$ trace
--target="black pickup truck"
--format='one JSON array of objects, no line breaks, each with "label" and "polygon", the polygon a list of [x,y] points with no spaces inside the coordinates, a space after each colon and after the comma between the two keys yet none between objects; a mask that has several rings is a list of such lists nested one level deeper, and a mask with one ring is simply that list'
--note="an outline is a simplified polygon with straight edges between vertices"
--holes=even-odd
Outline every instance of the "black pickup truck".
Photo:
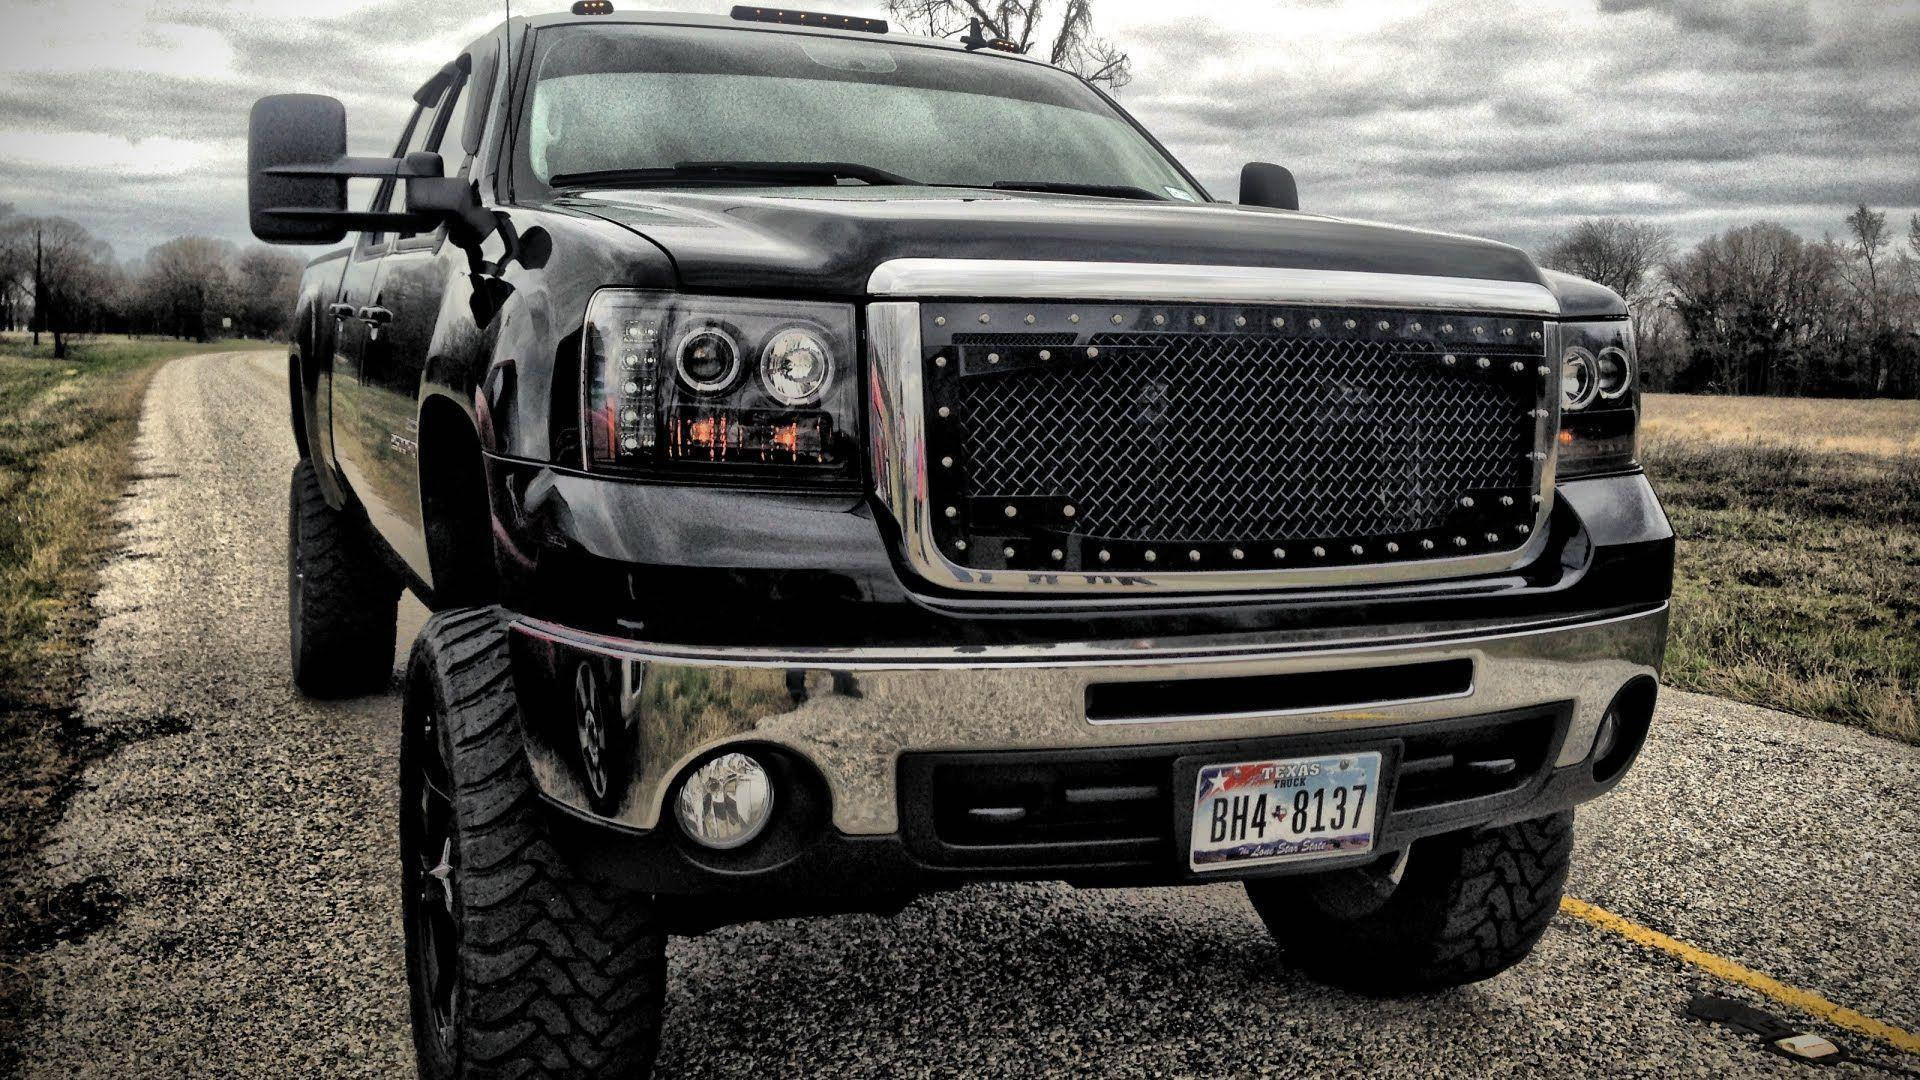
[{"label": "black pickup truck", "polygon": [[[1052,879],[1093,887],[1240,881],[1288,960],[1327,982],[1382,994],[1484,979],[1524,959],[1555,912],[1570,861],[1572,808],[1615,785],[1639,752],[1653,714],[1670,597],[1673,534],[1637,462],[1633,340],[1620,298],[1497,242],[1300,213],[1291,173],[1269,163],[1246,166],[1238,203],[1219,202],[1104,92],[993,42],[903,38],[878,21],[739,7],[730,19],[624,12],[586,0],[572,14],[509,20],[424,81],[390,159],[349,156],[340,102],[304,94],[262,98],[250,117],[250,222],[269,242],[353,244],[313,262],[302,285],[287,373],[296,441],[288,558],[293,681],[313,696],[381,691],[392,676],[397,598],[409,588],[434,611],[406,666],[400,836],[415,1041],[426,1075],[645,1072],[658,1039],[666,937],[748,920],[899,908],[921,894],[979,880]],[[372,181],[366,209],[348,209],[348,180]]]}]

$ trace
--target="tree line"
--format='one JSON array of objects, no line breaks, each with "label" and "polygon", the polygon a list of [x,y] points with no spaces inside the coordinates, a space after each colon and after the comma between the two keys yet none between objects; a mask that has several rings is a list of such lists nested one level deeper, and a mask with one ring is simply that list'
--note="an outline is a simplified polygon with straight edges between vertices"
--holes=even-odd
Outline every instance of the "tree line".
[{"label": "tree line", "polygon": [[1905,237],[1896,237],[1885,214],[1861,204],[1839,221],[1845,231],[1810,241],[1778,223],[1764,221],[1733,228],[1679,251],[1666,227],[1619,218],[1582,220],[1554,238],[1538,256],[1541,264],[1599,281],[1623,295],[1633,313],[1644,388],[1672,392],[1847,397],[1920,397],[1920,214],[1910,218]]},{"label": "tree line", "polygon": [[201,236],[179,237],[150,249],[144,257],[122,263],[115,260],[111,248],[73,221],[62,217],[21,215],[0,204],[0,330],[23,330],[52,337],[55,356],[66,356],[68,336],[77,333],[157,334],[205,342],[217,336],[283,337],[296,297],[303,264],[297,256],[260,245],[242,250],[229,242]]}]

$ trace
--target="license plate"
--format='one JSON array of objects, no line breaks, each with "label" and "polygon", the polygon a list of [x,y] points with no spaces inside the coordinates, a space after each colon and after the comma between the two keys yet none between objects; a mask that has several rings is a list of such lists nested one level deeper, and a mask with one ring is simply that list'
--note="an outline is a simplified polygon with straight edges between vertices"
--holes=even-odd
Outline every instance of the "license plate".
[{"label": "license plate", "polygon": [[1196,871],[1307,860],[1365,853],[1374,848],[1381,756],[1377,751],[1352,754],[1205,765],[1198,772],[1190,846],[1190,867]]}]

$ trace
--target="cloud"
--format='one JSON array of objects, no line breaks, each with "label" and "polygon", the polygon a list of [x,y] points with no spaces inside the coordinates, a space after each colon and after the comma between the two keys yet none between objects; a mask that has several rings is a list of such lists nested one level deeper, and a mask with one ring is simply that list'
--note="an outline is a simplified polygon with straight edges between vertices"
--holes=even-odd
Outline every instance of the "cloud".
[{"label": "cloud", "polygon": [[[1497,237],[1531,247],[1579,216],[1630,215],[1665,221],[1685,240],[1765,216],[1818,236],[1862,198],[1902,219],[1920,208],[1913,154],[1920,130],[1920,2],[1861,3],[1856,0],[1305,0],[1170,7],[1161,0],[1095,0],[1096,31],[1133,52],[1136,79],[1119,97],[1219,197],[1233,197],[1241,162],[1264,158],[1292,166],[1309,209]],[[386,152],[404,123],[410,91],[462,45],[498,24],[499,0],[0,0],[8,26],[0,45],[0,202],[76,217],[128,256],[179,233],[200,232],[245,242],[243,164],[245,115],[256,96],[288,90],[332,94],[346,102],[354,151]],[[658,6],[725,11],[726,0],[657,0]],[[878,0],[819,2],[841,11],[882,14]],[[515,13],[564,8],[566,0],[524,0]]]}]

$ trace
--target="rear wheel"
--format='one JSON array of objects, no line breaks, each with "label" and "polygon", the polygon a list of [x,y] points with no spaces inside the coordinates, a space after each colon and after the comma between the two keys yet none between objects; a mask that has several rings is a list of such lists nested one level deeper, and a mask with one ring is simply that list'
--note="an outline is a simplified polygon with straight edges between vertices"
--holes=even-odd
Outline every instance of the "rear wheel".
[{"label": "rear wheel", "polygon": [[1528,957],[1559,907],[1571,859],[1573,814],[1569,811],[1501,827],[1437,836],[1415,842],[1403,861],[1393,858],[1366,869],[1333,873],[1317,878],[1269,878],[1245,883],[1249,899],[1272,935],[1300,968],[1321,981],[1366,993],[1389,994],[1438,990],[1489,978]]},{"label": "rear wheel", "polygon": [[342,698],[383,691],[392,675],[400,581],[380,560],[363,519],[328,507],[310,459],[302,459],[293,470],[289,500],[288,560],[289,622],[293,682],[305,696],[320,698]]},{"label": "rear wheel", "polygon": [[656,928],[647,898],[608,891],[573,874],[548,841],[522,742],[504,632],[495,609],[464,609],[437,614],[423,629],[409,662],[402,753],[403,902],[413,1029],[420,1074],[425,1077],[520,1076],[634,1077],[648,1074],[657,1046],[665,979],[664,937]]}]

